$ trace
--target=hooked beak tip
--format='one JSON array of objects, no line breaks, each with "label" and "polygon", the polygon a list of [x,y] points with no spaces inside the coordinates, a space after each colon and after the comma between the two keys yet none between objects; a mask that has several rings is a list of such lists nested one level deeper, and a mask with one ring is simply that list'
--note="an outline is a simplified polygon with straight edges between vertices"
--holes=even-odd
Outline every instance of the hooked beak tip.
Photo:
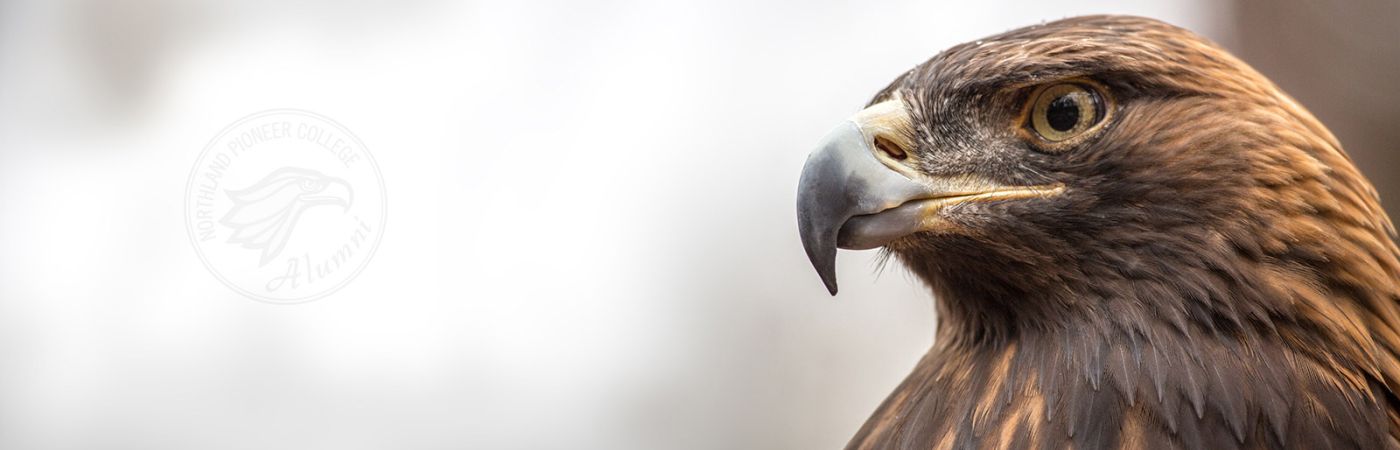
[{"label": "hooked beak tip", "polygon": [[836,278],[835,263],[837,250],[836,246],[835,231],[830,229],[826,224],[813,214],[810,205],[799,203],[799,233],[802,244],[810,262],[831,295],[835,295],[838,291]]},{"label": "hooked beak tip", "polygon": [[833,208],[822,200],[836,200],[830,191],[831,187],[823,179],[831,169],[827,165],[809,160],[799,183],[799,193],[797,201],[798,229],[802,245],[810,262],[829,292],[833,296],[837,293],[836,262],[838,227],[844,222],[843,211]]},{"label": "hooked beak tip", "polygon": [[805,246],[811,263],[827,289],[830,295],[835,296],[838,291],[835,266],[836,249],[829,246],[824,246],[820,244],[812,243]]}]

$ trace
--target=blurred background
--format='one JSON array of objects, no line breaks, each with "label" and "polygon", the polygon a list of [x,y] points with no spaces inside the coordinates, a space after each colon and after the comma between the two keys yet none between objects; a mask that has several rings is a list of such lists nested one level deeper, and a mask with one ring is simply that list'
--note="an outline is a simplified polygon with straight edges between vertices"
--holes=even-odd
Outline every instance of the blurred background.
[{"label": "blurred background", "polygon": [[[1328,124],[1379,190],[1389,211],[1400,215],[1400,89],[1400,1],[1264,1],[757,2],[745,1],[450,2],[433,0],[10,0],[0,1],[0,421],[0,449],[804,449],[841,447],[932,343],[932,300],[899,266],[878,267],[874,252],[841,253],[841,296],[831,299],[806,261],[796,235],[793,202],[797,175],[810,146],[894,77],[950,45],[1037,22],[1090,13],[1127,13],[1161,18],[1214,38],[1272,78]],[[358,135],[379,162],[388,194],[388,224],[377,254],[356,280],[331,296],[304,305],[270,305],[243,298],[206,272],[185,234],[182,204],[186,180],[203,146],[225,126],[250,113],[280,107],[307,109],[331,117]]]}]

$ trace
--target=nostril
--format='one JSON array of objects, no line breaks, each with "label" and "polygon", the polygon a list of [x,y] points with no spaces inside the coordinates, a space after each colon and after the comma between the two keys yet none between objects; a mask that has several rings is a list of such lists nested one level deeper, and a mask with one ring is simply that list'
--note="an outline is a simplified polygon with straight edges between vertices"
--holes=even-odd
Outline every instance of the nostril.
[{"label": "nostril", "polygon": [[874,139],[874,146],[895,160],[905,160],[908,156],[904,149],[903,149],[892,141],[882,136],[876,136]]}]

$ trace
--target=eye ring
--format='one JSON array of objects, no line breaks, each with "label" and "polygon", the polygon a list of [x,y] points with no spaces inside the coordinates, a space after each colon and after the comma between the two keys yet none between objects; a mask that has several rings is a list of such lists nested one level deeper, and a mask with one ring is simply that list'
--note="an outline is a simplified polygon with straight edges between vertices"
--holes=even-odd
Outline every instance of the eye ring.
[{"label": "eye ring", "polygon": [[1061,151],[1077,145],[1102,127],[1109,115],[1109,99],[1097,85],[1087,81],[1079,80],[1045,85],[1038,88],[1030,95],[1023,114],[1023,128],[1037,147],[1047,151]]}]

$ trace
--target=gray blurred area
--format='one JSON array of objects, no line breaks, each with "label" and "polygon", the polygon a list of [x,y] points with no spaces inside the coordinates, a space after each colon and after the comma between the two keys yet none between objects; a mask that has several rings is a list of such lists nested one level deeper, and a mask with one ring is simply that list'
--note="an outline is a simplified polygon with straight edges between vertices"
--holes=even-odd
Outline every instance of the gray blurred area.
[{"label": "gray blurred area", "polygon": [[[1328,124],[1397,211],[1397,47],[1395,2],[1145,1],[1030,1],[964,2],[538,1],[0,0],[0,341],[0,449],[804,449],[840,447],[931,344],[935,319],[929,295],[897,265],[882,266],[874,252],[844,252],[838,259],[842,295],[831,299],[807,262],[797,238],[793,204],[798,172],[811,145],[897,75],[951,45],[1041,21],[1097,12],[1157,17],[1217,39],[1270,76]],[[269,305],[242,298],[206,272],[184,234],[181,194],[200,149],[224,126],[250,113],[282,106],[316,111],[352,129],[379,160],[388,194],[388,226],[377,254],[356,280],[330,297],[303,305]]]}]

